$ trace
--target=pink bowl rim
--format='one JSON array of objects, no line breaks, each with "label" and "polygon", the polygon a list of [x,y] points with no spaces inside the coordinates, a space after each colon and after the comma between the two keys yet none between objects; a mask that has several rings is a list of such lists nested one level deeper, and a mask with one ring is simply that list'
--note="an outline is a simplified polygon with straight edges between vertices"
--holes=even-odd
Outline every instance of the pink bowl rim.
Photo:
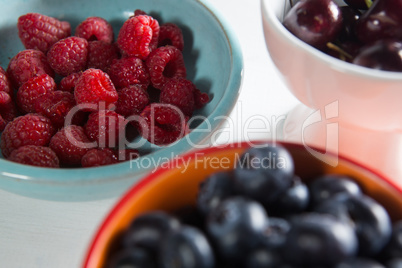
[{"label": "pink bowl rim", "polygon": [[371,80],[376,80],[397,82],[402,81],[402,72],[395,72],[372,69],[356,65],[339,60],[320,51],[302,41],[291,33],[285,28],[269,6],[269,2],[277,0],[261,0],[261,9],[263,18],[266,22],[270,24],[274,30],[295,47],[299,48],[318,60],[326,63],[333,69],[339,72]]},{"label": "pink bowl rim", "polygon": [[[162,175],[171,170],[168,165],[159,168],[154,172],[147,175],[139,182],[131,187],[117,202],[109,212],[97,230],[90,244],[90,246],[85,256],[85,259],[83,267],[88,267],[92,255],[101,235],[109,224],[110,224],[115,216],[124,206],[128,202],[138,193],[151,183],[158,179]],[[383,182],[393,189],[400,193],[402,196],[402,187],[399,186],[389,178],[356,161],[343,156],[344,155],[336,155],[330,152],[326,152],[329,157],[337,157],[341,160],[349,163],[356,167],[366,171],[379,178]],[[199,150],[194,150],[183,155],[182,157],[185,162],[196,154],[200,154],[207,155],[216,153],[222,150],[233,149],[246,149],[251,147],[250,142],[236,142],[220,146],[211,147]],[[287,148],[300,149],[304,150],[305,148],[302,144],[289,142],[280,142],[275,142],[275,143],[287,146]],[[258,140],[253,142],[253,144],[271,144],[274,142],[267,140]],[[321,149],[310,147],[317,151],[321,151]]]}]

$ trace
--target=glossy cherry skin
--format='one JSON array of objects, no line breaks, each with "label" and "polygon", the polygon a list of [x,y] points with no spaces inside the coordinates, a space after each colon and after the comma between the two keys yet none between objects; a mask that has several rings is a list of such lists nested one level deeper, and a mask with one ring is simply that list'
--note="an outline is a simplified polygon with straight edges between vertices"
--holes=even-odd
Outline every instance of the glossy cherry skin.
[{"label": "glossy cherry skin", "polygon": [[301,0],[294,5],[286,15],[284,19],[283,24],[288,30],[304,42],[317,48],[321,48],[325,47],[326,43],[333,41],[336,38],[342,27],[342,15],[339,7],[333,0]]},{"label": "glossy cherry skin", "polygon": [[402,0],[376,0],[367,12],[362,15],[356,24],[356,29],[355,29],[357,37],[363,42],[367,44],[375,41],[389,38],[393,38],[398,39],[402,38]]},{"label": "glossy cherry skin", "polygon": [[379,40],[373,44],[362,48],[360,52],[353,61],[354,64],[374,69],[389,71],[400,72],[402,71],[402,41],[384,40]]},{"label": "glossy cherry skin", "polygon": [[369,9],[368,8],[366,1],[367,0],[344,0],[345,3],[349,6],[355,9],[365,10]]}]

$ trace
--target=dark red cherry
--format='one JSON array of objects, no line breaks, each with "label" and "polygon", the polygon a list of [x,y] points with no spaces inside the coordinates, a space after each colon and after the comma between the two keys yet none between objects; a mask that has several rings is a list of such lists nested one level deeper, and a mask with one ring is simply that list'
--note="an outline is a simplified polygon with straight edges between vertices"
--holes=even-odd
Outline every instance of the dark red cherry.
[{"label": "dark red cherry", "polygon": [[385,40],[381,40],[376,42],[372,45],[370,45],[362,49],[360,53],[356,57],[353,61],[353,63],[359,65],[375,69],[390,71],[401,72],[402,70],[402,41]]},{"label": "dark red cherry", "polygon": [[285,17],[283,23],[288,30],[300,39],[309,44],[317,48],[321,48],[325,47],[326,43],[333,41],[336,38],[342,27],[342,15],[339,7],[333,0],[301,0],[292,7]]},{"label": "dark red cherry", "polygon": [[376,0],[373,4],[368,11],[363,14],[357,22],[355,31],[358,38],[363,42],[368,44],[368,43],[388,38],[402,39],[402,0]]},{"label": "dark red cherry", "polygon": [[342,42],[349,41],[357,41],[357,38],[355,32],[355,27],[356,23],[360,17],[361,16],[361,12],[349,6],[343,6],[341,7],[340,7],[342,14],[343,18],[342,25],[342,29],[338,37],[338,40]]}]

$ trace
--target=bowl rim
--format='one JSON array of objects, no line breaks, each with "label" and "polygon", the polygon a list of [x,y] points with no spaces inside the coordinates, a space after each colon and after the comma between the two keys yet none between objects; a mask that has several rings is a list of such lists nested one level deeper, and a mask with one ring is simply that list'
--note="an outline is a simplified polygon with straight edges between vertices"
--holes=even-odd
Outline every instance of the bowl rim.
[{"label": "bowl rim", "polygon": [[[159,167],[155,172],[149,174],[142,180],[138,183],[134,185],[120,198],[106,215],[101,223],[95,231],[84,258],[83,267],[90,267],[91,258],[102,235],[109,225],[113,223],[114,215],[118,215],[120,210],[124,209],[124,206],[146,187],[154,182],[170,171],[169,165]],[[272,144],[286,145],[287,148],[300,149],[305,150],[305,146],[303,144],[283,141],[257,140],[251,143],[246,141],[229,143],[224,145],[216,146],[194,151],[189,152],[181,156],[184,162],[186,162],[198,154],[208,155],[215,154],[222,150],[235,149],[245,149],[249,148],[253,145]],[[363,164],[340,154],[337,155],[332,152],[325,152],[330,157],[337,157],[341,160],[346,162],[371,174],[379,178],[382,182],[401,194],[402,196],[402,187],[397,185],[396,183],[386,176]],[[322,149],[312,146],[309,147],[318,151],[322,151]]]},{"label": "bowl rim", "polygon": [[[24,184],[25,190],[30,190],[30,187],[35,187],[39,185],[57,186],[83,184],[95,184],[113,182],[120,180],[125,180],[130,177],[143,175],[158,166],[153,163],[147,168],[138,168],[130,166],[130,161],[106,166],[86,168],[47,168],[30,166],[12,162],[5,159],[0,159],[0,187],[8,187],[10,183],[17,182],[17,187],[21,187],[21,182],[31,182]],[[223,124],[222,120],[210,120],[223,115],[228,116],[236,104],[239,96],[243,79],[243,71],[244,67],[243,58],[241,47],[236,35],[230,25],[220,13],[210,4],[205,0],[196,0],[195,4],[210,14],[225,35],[229,49],[231,66],[226,89],[217,105],[200,125],[194,129],[209,129],[211,134]],[[168,157],[172,154],[178,155],[187,151],[194,149],[185,137],[169,146],[162,147],[156,151],[144,156],[153,157]],[[205,131],[193,131],[188,134],[193,144],[203,144],[208,138],[210,134],[204,135]]]},{"label": "bowl rim", "polygon": [[350,75],[354,75],[363,79],[389,81],[402,81],[402,73],[398,72],[386,71],[369,68],[342,61],[326,54],[315,48],[309,45],[295,36],[284,27],[282,23],[275,14],[269,3],[277,0],[260,0],[261,5],[262,19],[266,21],[283,39],[285,39],[295,47],[310,55],[317,60],[323,62],[331,68],[343,73]]}]

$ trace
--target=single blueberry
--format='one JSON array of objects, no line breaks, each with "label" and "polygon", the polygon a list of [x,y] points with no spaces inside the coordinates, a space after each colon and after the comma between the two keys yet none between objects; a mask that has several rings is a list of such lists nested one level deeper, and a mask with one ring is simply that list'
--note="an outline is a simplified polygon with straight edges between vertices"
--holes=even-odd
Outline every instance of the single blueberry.
[{"label": "single blueberry", "polygon": [[219,172],[211,175],[205,180],[201,183],[197,198],[197,206],[200,211],[205,215],[206,215],[219,204],[223,200],[234,194],[233,193],[233,184],[234,186],[232,175],[228,172]]},{"label": "single blueberry", "polygon": [[157,251],[161,240],[164,235],[168,232],[175,229],[179,228],[180,223],[177,219],[166,213],[161,211],[156,211],[141,215],[134,220],[129,228],[126,232],[123,237],[123,247],[130,247],[137,246],[145,248],[153,252]]},{"label": "single blueberry", "polygon": [[266,207],[268,207],[291,186],[292,179],[294,175],[294,164],[291,154],[282,146],[278,144],[276,145],[269,145],[262,147],[248,149],[247,151],[243,153],[236,163],[234,173],[235,187],[238,193],[254,199],[260,202]]},{"label": "single blueberry", "polygon": [[116,252],[111,256],[107,266],[105,267],[110,268],[156,268],[157,266],[154,256],[144,249],[137,247],[129,247]]},{"label": "single blueberry", "polygon": [[185,225],[184,224],[182,227],[167,234],[161,242],[160,253],[160,260],[161,268],[214,268],[215,260],[213,250],[204,234],[196,228]]},{"label": "single blueberry", "polygon": [[285,244],[286,238],[291,226],[289,222],[285,219],[281,218],[269,217],[269,219],[266,225],[266,227],[260,235],[259,238],[260,238],[261,246],[265,248],[275,249],[279,249],[283,248],[284,244]]},{"label": "single blueberry", "polygon": [[352,195],[360,195],[361,191],[360,187],[353,179],[349,177],[344,175],[334,174],[326,174],[315,179],[310,185],[310,195],[313,206],[320,204],[325,200],[337,194],[346,192]]},{"label": "single blueberry", "polygon": [[214,209],[207,217],[206,228],[208,234],[217,251],[218,257],[223,260],[234,263],[245,261],[246,254],[258,246],[259,237],[266,227],[267,221],[267,215],[264,208],[257,202],[243,197],[232,197],[225,200]]},{"label": "single blueberry", "polygon": [[345,193],[343,194],[338,194],[327,200],[315,209],[316,212],[330,214],[347,223],[353,227],[358,237],[359,243],[359,253],[363,256],[372,256],[380,252],[388,242],[390,238],[392,230],[391,220],[387,212],[382,205],[370,197],[363,195],[358,196]]},{"label": "single blueberry", "polygon": [[325,266],[331,266],[336,264],[349,257],[355,256],[358,248],[358,241],[355,233],[352,227],[345,223],[330,215],[310,213],[305,214],[292,217],[291,228],[287,236],[283,252],[282,250],[283,258],[290,264],[311,267],[320,265]]},{"label": "single blueberry", "polygon": [[337,268],[385,268],[383,265],[376,261],[372,259],[365,258],[361,258],[355,257],[357,258],[351,258],[344,261],[343,261],[336,266],[334,267]]},{"label": "single blueberry", "polygon": [[267,209],[269,213],[273,213],[276,215],[285,216],[302,212],[306,209],[309,203],[310,195],[308,187],[301,180],[298,176],[294,176],[292,181],[292,185],[277,199],[272,206]]}]

